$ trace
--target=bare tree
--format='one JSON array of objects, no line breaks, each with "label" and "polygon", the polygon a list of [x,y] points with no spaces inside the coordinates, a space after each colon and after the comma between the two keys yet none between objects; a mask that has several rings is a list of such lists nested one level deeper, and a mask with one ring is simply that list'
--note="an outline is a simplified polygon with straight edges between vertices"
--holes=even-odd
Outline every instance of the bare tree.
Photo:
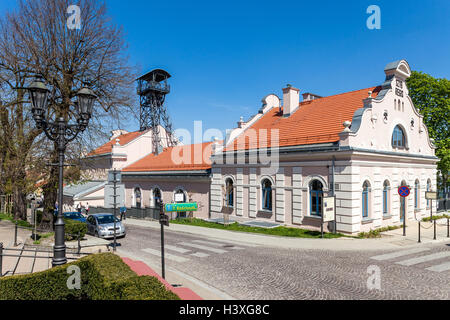
[{"label": "bare tree", "polygon": [[[105,3],[94,0],[80,0],[78,5],[81,10],[81,29],[69,29],[67,23],[70,14],[66,13],[71,3],[67,0],[18,0],[18,11],[8,13],[1,23],[1,34],[5,40],[0,42],[0,67],[6,69],[14,62],[17,72],[15,83],[11,83],[10,88],[29,84],[31,76],[38,75],[44,78],[48,84],[50,90],[47,113],[47,117],[54,119],[61,117],[67,120],[74,119],[74,100],[79,89],[87,82],[98,97],[89,127],[83,135],[68,148],[72,150],[72,160],[79,158],[82,150],[90,145],[89,141],[94,141],[105,132],[111,122],[119,123],[129,111],[135,112],[133,97],[133,80],[135,76],[134,68],[129,67],[123,30],[114,24],[107,15]],[[42,228],[48,228],[52,225],[53,211],[57,193],[57,167],[42,167],[42,160],[34,168],[45,172],[47,182],[44,186],[44,210]],[[45,156],[47,162],[57,163],[56,146],[50,144],[50,152],[36,149],[43,146],[34,145],[27,154],[32,155],[39,159]],[[16,102],[23,100],[24,90],[17,90]],[[5,50],[11,45],[11,39],[7,38],[12,38],[16,51]],[[49,145],[47,141],[44,150],[48,150]]]}]

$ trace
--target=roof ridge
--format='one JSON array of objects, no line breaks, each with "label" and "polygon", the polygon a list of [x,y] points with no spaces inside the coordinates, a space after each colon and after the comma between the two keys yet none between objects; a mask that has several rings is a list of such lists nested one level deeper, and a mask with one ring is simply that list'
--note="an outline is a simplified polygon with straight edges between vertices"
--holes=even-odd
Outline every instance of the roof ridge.
[{"label": "roof ridge", "polygon": [[[376,85],[378,86],[373,86],[356,90],[355,90],[344,92],[341,93],[328,96],[323,96],[323,97],[312,100],[310,100],[310,101],[321,100],[325,99],[326,98],[330,98],[339,96],[347,94],[349,94],[361,91],[366,90],[373,88],[377,88],[380,87],[381,89],[381,85]],[[310,102],[308,101],[306,101],[306,102]],[[304,100],[303,102],[305,102]]]}]

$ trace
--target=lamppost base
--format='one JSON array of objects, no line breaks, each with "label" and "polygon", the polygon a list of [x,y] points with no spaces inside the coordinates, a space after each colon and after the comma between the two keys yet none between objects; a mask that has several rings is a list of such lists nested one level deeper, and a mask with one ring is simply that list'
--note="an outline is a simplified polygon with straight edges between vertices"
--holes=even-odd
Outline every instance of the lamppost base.
[{"label": "lamppost base", "polygon": [[52,260],[52,267],[55,267],[67,264],[67,260],[65,259],[61,259],[63,260]]},{"label": "lamppost base", "polygon": [[54,249],[54,255],[52,259],[52,266],[54,267],[62,265],[67,264],[66,251],[66,247],[65,245],[63,246],[55,246]]}]

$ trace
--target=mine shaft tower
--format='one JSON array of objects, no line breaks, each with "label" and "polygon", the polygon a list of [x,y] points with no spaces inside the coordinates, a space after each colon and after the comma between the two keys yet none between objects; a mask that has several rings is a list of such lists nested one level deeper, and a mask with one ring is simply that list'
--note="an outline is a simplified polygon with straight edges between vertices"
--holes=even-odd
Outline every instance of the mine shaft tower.
[{"label": "mine shaft tower", "polygon": [[170,92],[170,85],[167,84],[167,80],[172,76],[169,73],[161,69],[155,69],[137,79],[137,93],[140,97],[140,131],[152,129],[153,154],[159,154],[162,150],[160,126],[165,127],[167,143],[167,147],[176,145],[173,135],[171,122],[166,108],[164,105],[166,95]]}]

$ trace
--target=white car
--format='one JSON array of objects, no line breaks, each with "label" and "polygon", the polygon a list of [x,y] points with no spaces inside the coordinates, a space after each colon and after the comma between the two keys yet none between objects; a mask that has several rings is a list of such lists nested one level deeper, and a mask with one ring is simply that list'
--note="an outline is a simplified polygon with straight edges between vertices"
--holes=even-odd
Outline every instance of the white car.
[{"label": "white car", "polygon": [[[89,215],[86,222],[87,224],[88,233],[97,237],[108,239],[114,238],[114,215],[109,213],[98,213]],[[116,216],[116,238],[122,237],[126,237],[126,231],[125,227]]]}]

